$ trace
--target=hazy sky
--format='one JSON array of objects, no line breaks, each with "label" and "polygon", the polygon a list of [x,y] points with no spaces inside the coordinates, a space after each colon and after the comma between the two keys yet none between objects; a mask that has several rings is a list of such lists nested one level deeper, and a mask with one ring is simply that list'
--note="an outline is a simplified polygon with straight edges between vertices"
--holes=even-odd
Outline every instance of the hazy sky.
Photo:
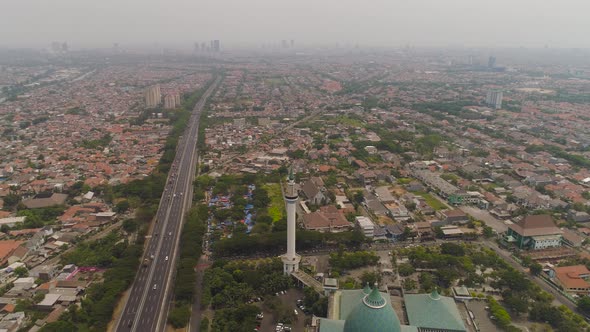
[{"label": "hazy sky", "polygon": [[72,46],[110,45],[113,41],[121,44],[182,43],[219,39],[226,45],[236,42],[274,42],[293,39],[300,44],[324,42],[357,43],[364,45],[416,45],[513,46],[590,47],[590,0],[342,0],[0,0],[0,45],[24,46],[31,45],[43,46],[53,41],[67,41]]}]

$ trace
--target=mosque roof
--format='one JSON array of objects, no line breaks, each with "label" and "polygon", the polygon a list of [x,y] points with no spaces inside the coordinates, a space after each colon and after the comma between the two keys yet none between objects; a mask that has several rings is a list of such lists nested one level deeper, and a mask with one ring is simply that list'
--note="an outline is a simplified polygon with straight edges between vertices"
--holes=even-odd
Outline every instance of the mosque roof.
[{"label": "mosque roof", "polygon": [[440,296],[435,289],[431,294],[409,294],[405,295],[405,303],[410,325],[422,328],[434,328],[444,330],[463,331],[467,331],[464,324],[461,316],[453,299],[449,297]]},{"label": "mosque roof", "polygon": [[357,332],[372,331],[395,332],[401,332],[400,322],[391,305],[386,300],[379,291],[376,286],[369,295],[365,295],[360,303],[357,304],[345,321],[343,332]]}]

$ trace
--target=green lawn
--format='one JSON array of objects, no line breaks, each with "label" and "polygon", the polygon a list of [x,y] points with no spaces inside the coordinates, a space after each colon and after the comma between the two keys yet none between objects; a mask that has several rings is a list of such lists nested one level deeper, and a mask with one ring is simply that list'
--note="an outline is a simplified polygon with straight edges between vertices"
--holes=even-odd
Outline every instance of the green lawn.
[{"label": "green lawn", "polygon": [[346,116],[339,116],[335,118],[336,122],[339,123],[353,127],[357,127],[362,128],[366,127],[366,124],[361,121],[357,119]]},{"label": "green lawn", "polygon": [[427,204],[435,210],[440,210],[445,209],[448,207],[447,206],[434,197],[428,193],[422,192],[417,192],[419,193],[414,193],[424,198]]},{"label": "green lawn", "polygon": [[397,183],[403,185],[411,183],[411,182],[415,180],[411,178],[397,178]]},{"label": "green lawn", "polygon": [[266,183],[263,187],[268,193],[271,202],[268,208],[268,215],[272,218],[274,222],[278,221],[282,219],[285,213],[285,203],[282,194],[280,184],[276,183]]}]

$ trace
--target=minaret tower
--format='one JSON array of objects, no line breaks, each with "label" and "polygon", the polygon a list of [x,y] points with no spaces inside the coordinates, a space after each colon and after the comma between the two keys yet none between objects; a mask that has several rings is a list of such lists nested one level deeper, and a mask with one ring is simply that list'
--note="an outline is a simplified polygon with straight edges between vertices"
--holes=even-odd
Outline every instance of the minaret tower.
[{"label": "minaret tower", "polygon": [[296,211],[298,199],[298,193],[295,184],[292,167],[291,168],[285,192],[285,197],[287,212],[287,253],[281,256],[284,266],[284,274],[289,275],[293,272],[298,271],[301,258],[301,256],[297,255],[295,250],[296,234]]}]

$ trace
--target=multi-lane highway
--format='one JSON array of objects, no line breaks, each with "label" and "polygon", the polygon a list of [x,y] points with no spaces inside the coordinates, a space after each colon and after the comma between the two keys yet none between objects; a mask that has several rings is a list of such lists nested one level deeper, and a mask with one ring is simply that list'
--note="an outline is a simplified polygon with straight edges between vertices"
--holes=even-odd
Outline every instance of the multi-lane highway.
[{"label": "multi-lane highway", "polygon": [[219,77],[207,90],[195,106],[184,134],[179,140],[176,153],[156,216],[156,220],[146,247],[139,270],[133,283],[123,311],[117,322],[116,330],[137,332],[161,331],[165,329],[168,310],[173,287],[173,282],[183,217],[190,207],[192,202],[192,184],[195,173],[197,156],[196,147],[200,115],[207,99],[220,81]]}]

